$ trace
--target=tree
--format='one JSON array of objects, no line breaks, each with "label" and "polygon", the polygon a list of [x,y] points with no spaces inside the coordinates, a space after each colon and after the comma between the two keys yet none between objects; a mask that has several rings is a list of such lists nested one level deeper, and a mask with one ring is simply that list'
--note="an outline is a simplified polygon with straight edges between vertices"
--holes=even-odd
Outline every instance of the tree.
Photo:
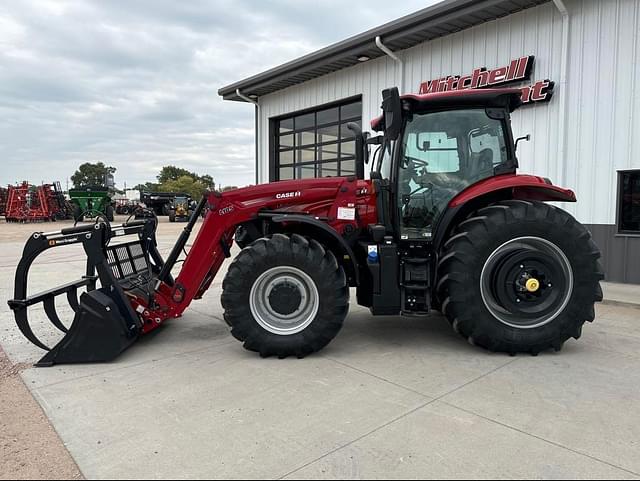
[{"label": "tree", "polygon": [[159,184],[150,182],[146,182],[145,184],[139,184],[133,187],[133,190],[137,190],[143,192],[155,192],[159,190]]},{"label": "tree", "polygon": [[105,186],[106,178],[108,174],[113,174],[116,172],[116,168],[109,166],[105,166],[103,162],[96,163],[85,163],[79,166],[78,170],[71,176],[71,180],[75,188],[83,188],[93,186]]},{"label": "tree", "polygon": [[225,192],[237,189],[239,188],[236,186],[226,186],[222,188],[222,192]]},{"label": "tree", "polygon": [[197,174],[195,174],[185,169],[181,168],[171,165],[162,168],[157,178],[159,184],[164,184],[170,181],[175,181],[184,176],[188,176],[198,180]]},{"label": "tree", "polygon": [[201,182],[188,175],[184,175],[175,180],[170,180],[160,185],[158,189],[162,192],[187,193],[195,200],[199,200],[207,189],[207,187]]},{"label": "tree", "polygon": [[210,175],[205,174],[199,177],[200,182],[206,186],[209,190],[214,190],[215,188],[215,183],[213,179]]}]

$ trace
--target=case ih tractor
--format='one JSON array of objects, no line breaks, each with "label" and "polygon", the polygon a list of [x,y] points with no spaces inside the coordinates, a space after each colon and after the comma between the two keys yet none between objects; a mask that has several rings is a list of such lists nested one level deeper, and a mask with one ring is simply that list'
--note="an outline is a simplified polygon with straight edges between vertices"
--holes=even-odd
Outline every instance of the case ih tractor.
[{"label": "case ih tractor", "polygon": [[[49,351],[38,364],[112,360],[140,336],[181,315],[193,300],[203,297],[235,241],[242,249],[230,266],[223,283],[222,303],[232,335],[261,356],[303,357],[323,348],[338,334],[349,309],[350,286],[357,290],[357,303],[369,307],[373,315],[423,315],[433,309],[442,311],[456,331],[472,344],[510,354],[559,350],[567,339],[580,337],[584,322],[594,320],[594,303],[602,299],[600,253],[587,230],[566,212],[545,201],[575,202],[574,192],[553,185],[547,178],[517,174],[516,147],[510,125],[510,113],[520,105],[520,89],[500,89],[399,96],[396,88],[383,91],[383,115],[371,123],[378,136],[363,135],[355,124],[357,176],[279,182],[204,196],[167,259],[163,261],[156,248],[154,218],[113,226],[104,220],[51,233],[34,233],[27,243],[16,273],[15,299],[9,302],[21,331],[35,344]],[[88,257],[86,275],[78,281],[27,297],[27,273],[33,260],[44,250],[81,243]],[[35,336],[28,323],[27,307],[41,302],[54,324],[67,335],[51,350]],[[76,313],[70,328],[58,318],[54,302],[59,295],[66,295]],[[171,274],[203,209],[208,213],[176,277]],[[363,177],[370,146],[376,148],[369,181]],[[86,289],[77,302],[77,292]]]}]

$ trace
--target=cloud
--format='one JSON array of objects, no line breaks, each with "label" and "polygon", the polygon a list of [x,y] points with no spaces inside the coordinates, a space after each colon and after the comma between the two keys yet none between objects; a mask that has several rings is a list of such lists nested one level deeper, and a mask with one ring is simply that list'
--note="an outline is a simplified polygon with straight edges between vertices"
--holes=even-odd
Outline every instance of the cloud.
[{"label": "cloud", "polygon": [[116,181],[120,187],[154,180],[161,166],[171,163],[214,177],[221,184],[247,184],[253,177],[254,155],[253,106],[220,100],[216,89],[426,6],[424,2],[409,0],[400,7],[392,2],[353,0],[348,9],[358,15],[345,15],[343,3],[336,0],[314,1],[275,0],[264,2],[245,0],[206,1],[142,0],[81,1],[69,0],[27,0],[0,3],[0,185],[27,179],[32,182],[59,180],[63,183],[83,161],[102,161],[117,168]]}]

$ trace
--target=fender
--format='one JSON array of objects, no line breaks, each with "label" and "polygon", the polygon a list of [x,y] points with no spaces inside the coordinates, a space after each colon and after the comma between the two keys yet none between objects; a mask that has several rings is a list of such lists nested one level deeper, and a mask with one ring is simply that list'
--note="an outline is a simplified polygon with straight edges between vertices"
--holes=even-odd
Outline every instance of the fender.
[{"label": "fender", "polygon": [[551,201],[576,202],[576,195],[572,190],[559,187],[552,184],[550,180],[541,177],[530,175],[519,175],[511,173],[489,178],[472,185],[457,195],[449,202],[447,210],[438,224],[434,238],[434,247],[438,251],[453,226],[457,224],[457,219],[492,202],[507,199],[514,199],[540,201]]},{"label": "fender", "polygon": [[346,271],[347,277],[351,286],[359,286],[359,271],[357,262],[353,251],[348,243],[333,229],[324,222],[309,216],[296,214],[280,214],[271,217],[271,221],[279,224],[283,223],[302,224],[312,227],[321,231],[330,245],[326,245],[336,254],[340,253],[342,255],[336,255],[338,262],[346,267]]},{"label": "fender", "polygon": [[451,200],[449,204],[449,208],[454,208],[466,203],[478,197],[499,191],[506,190],[512,191],[509,198],[527,200],[550,201],[576,202],[576,198],[575,194],[572,190],[559,187],[554,185],[547,179],[541,177],[530,175],[504,174],[500,176],[492,177],[475,184],[466,189]]}]

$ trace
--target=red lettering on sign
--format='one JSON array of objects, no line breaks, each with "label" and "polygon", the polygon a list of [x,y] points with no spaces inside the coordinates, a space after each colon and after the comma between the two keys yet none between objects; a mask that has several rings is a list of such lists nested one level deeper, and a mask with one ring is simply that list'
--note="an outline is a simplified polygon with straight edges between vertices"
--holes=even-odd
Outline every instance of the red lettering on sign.
[{"label": "red lettering on sign", "polygon": [[[454,90],[477,89],[487,87],[493,87],[513,82],[529,80],[535,57],[533,56],[524,56],[517,59],[513,59],[508,66],[500,67],[490,70],[483,67],[474,69],[470,75],[460,76],[449,76],[420,83],[419,94],[427,94]],[[522,87],[522,99],[524,103],[547,101],[552,97],[554,83],[548,80],[536,82],[534,85]]]}]

